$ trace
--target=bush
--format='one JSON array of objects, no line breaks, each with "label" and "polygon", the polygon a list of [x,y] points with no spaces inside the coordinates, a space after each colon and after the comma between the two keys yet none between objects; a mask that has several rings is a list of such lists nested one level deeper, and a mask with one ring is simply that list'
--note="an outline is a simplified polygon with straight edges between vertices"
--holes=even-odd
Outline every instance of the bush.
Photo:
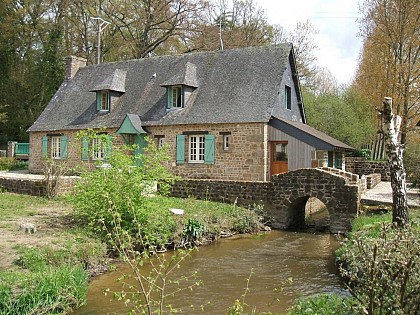
[{"label": "bush", "polygon": [[16,160],[15,158],[7,157],[0,157],[0,171],[3,170],[12,170],[27,169],[28,167],[28,162],[24,161]]},{"label": "bush", "polygon": [[414,187],[420,187],[420,143],[413,142],[408,144],[404,153],[404,165],[406,170],[407,176],[408,181],[412,183]]},{"label": "bush", "polygon": [[397,228],[390,224],[372,224],[368,228],[354,232],[349,239],[337,252],[337,257],[340,264],[340,273],[348,282],[350,292],[358,302],[358,308],[365,314],[416,314],[420,312],[420,294],[418,285],[420,281],[420,268],[418,262],[420,255],[420,245],[418,221],[414,218],[412,227],[404,228]]},{"label": "bush", "polygon": [[[107,158],[108,167],[99,167],[95,170],[82,174],[82,179],[76,186],[72,198],[77,217],[82,222],[86,222],[91,230],[101,236],[106,242],[109,238],[108,234],[112,232],[116,222],[121,226],[122,230],[134,236],[140,233],[142,239],[153,245],[161,246],[167,242],[175,229],[175,224],[171,215],[166,209],[151,210],[150,194],[165,193],[174,179],[173,175],[169,173],[164,164],[168,159],[166,148],[158,148],[152,139],[147,139],[148,144],[142,155],[136,156],[127,154],[127,150],[133,150],[133,148],[114,148]],[[100,140],[105,143],[107,138]],[[159,185],[159,192],[155,190]],[[142,227],[140,232],[138,226]]]},{"label": "bush", "polygon": [[88,276],[81,266],[63,266],[58,268],[49,268],[43,271],[33,273],[19,272],[9,273],[5,272],[0,274],[0,315],[41,314],[60,314],[67,313],[73,309],[82,305],[85,303],[88,284]]},{"label": "bush", "polygon": [[317,315],[315,314],[324,315],[353,315],[354,311],[352,310],[352,306],[354,302],[352,298],[339,295],[335,294],[319,294],[306,298],[297,300],[297,302],[287,314],[290,315],[306,315],[310,314]]}]

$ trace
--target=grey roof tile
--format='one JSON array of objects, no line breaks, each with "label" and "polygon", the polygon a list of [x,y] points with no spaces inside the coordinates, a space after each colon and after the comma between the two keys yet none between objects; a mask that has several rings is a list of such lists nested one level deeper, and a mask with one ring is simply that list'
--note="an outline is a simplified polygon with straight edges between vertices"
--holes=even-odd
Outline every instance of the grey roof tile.
[{"label": "grey roof tile", "polygon": [[[276,46],[254,47],[238,49],[156,57],[134,60],[106,63],[80,68],[72,80],[65,81],[51,100],[44,111],[28,131],[41,131],[111,127],[119,127],[127,113],[140,116],[143,126],[156,125],[230,123],[266,122],[270,120],[272,108],[277,104],[281,81],[291,52],[291,44],[283,44]],[[163,85],[172,83],[183,84],[197,87],[182,110],[166,111],[166,89]],[[109,113],[97,113],[95,109],[96,97],[92,91],[100,88],[111,89],[122,92],[126,90],[112,106]],[[121,84],[125,73],[125,87]]]}]

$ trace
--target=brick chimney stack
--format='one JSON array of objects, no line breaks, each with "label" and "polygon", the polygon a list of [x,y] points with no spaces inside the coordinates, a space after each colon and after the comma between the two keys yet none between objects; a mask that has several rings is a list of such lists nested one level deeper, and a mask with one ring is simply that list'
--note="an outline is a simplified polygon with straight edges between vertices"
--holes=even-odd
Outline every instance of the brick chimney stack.
[{"label": "brick chimney stack", "polygon": [[74,56],[68,56],[70,57],[66,57],[66,80],[71,80],[77,72],[81,67],[85,67],[87,63],[87,61],[85,58]]}]

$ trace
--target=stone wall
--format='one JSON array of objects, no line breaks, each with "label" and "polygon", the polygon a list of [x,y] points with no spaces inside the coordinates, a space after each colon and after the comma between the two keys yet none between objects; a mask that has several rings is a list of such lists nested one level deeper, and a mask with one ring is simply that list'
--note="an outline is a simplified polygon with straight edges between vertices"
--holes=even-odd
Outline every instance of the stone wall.
[{"label": "stone wall", "polygon": [[[264,181],[269,179],[268,150],[264,140],[266,136],[266,126],[262,123],[251,123],[249,124],[225,124],[162,126],[152,126],[147,128],[150,137],[159,136],[167,146],[169,155],[172,159],[169,165],[173,173],[184,178],[192,178],[224,180],[235,180]],[[215,136],[215,164],[189,163],[188,158],[189,147],[188,134],[207,132]],[[77,131],[59,131],[68,137],[68,158],[54,161],[58,163],[65,164],[69,169],[88,168],[94,167],[96,161],[81,161],[81,141],[75,138]],[[30,149],[29,172],[36,174],[42,173],[44,161],[42,157],[42,138],[47,133],[33,132],[30,135]],[[185,144],[185,163],[177,165],[175,161],[176,153],[176,136],[185,132],[187,136]],[[105,131],[115,137],[113,145],[119,146],[124,142],[121,136],[115,134],[116,129],[109,129]],[[230,134],[229,150],[224,150],[223,145],[223,134]]]},{"label": "stone wall", "polygon": [[381,174],[373,173],[375,174],[372,174],[366,175],[366,187],[367,189],[371,189],[373,188],[381,182]]},{"label": "stone wall", "polygon": [[[37,196],[46,196],[46,182],[42,179],[11,177],[5,177],[0,175],[0,188],[9,192]],[[71,190],[75,183],[79,179],[76,177],[67,177],[61,178],[57,186],[57,196],[68,194]]]},{"label": "stone wall", "polygon": [[346,157],[345,160],[346,171],[352,173],[356,174],[360,176],[372,174],[376,173],[381,174],[381,181],[390,181],[390,171],[388,162],[384,161],[379,162],[373,161],[369,161],[362,157]]},{"label": "stone wall", "polygon": [[324,203],[329,212],[330,220],[330,232],[335,233],[348,231],[351,227],[351,220],[357,215],[360,204],[360,193],[358,184],[347,184],[343,177],[317,169],[302,169],[274,176],[272,182],[228,181],[200,180],[185,180],[179,181],[173,186],[172,195],[178,197],[192,197],[248,206],[255,204],[263,204],[267,216],[271,218],[271,225],[275,228],[285,229],[294,226],[303,226],[305,218],[305,205],[310,197],[315,197]]}]

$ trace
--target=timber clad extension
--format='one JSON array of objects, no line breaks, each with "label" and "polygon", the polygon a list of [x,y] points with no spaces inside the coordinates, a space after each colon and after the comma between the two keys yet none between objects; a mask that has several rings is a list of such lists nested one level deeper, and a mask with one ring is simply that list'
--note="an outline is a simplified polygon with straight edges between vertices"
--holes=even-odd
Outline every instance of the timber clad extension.
[{"label": "timber clad extension", "polygon": [[[341,168],[341,153],[352,148],[306,125],[306,118],[296,70],[292,45],[282,44],[277,46],[257,47],[159,57],[108,63],[83,67],[80,59],[70,60],[68,64],[79,69],[67,69],[68,76],[36,122],[29,128],[31,153],[29,165],[30,172],[40,174],[45,157],[65,162],[69,167],[92,167],[92,161],[106,161],[106,154],[99,143],[91,143],[75,138],[79,130],[94,129],[113,137],[113,146],[128,144],[139,144],[136,154],[142,154],[146,136],[153,137],[158,145],[167,145],[172,159],[170,166],[175,174],[187,178],[227,180],[269,181],[273,174],[301,168],[308,168],[332,164]],[[93,145],[100,147],[88,157],[86,148]]]}]

